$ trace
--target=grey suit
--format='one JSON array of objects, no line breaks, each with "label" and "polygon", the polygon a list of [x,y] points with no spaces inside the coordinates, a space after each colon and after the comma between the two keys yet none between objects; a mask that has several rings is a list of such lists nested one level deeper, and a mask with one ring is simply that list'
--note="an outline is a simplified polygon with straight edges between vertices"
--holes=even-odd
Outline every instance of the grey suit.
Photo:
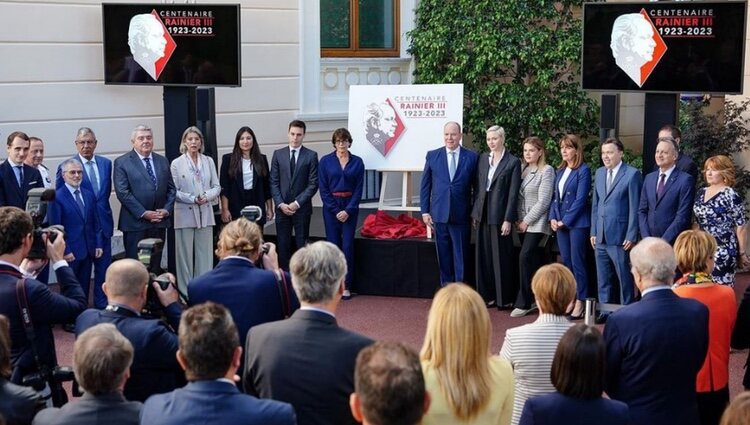
[{"label": "grey suit", "polygon": [[[148,237],[155,237],[164,238],[165,229],[171,226],[171,221],[175,199],[175,187],[170,172],[170,165],[166,158],[153,152],[151,155],[157,183],[155,188],[152,183],[144,164],[134,149],[117,158],[114,162],[113,180],[116,196],[122,205],[118,221],[118,228],[123,231],[126,256],[130,258],[137,258],[137,244],[139,240]],[[163,209],[169,212],[169,217],[158,223],[153,223],[141,218],[146,211],[154,211],[158,209]]]},{"label": "grey suit", "polygon": [[48,408],[41,411],[36,415],[32,423],[34,425],[74,424],[79,425],[139,425],[139,418],[142,407],[141,402],[127,401],[121,392],[95,395],[87,393],[78,401],[66,404],[61,408]]}]

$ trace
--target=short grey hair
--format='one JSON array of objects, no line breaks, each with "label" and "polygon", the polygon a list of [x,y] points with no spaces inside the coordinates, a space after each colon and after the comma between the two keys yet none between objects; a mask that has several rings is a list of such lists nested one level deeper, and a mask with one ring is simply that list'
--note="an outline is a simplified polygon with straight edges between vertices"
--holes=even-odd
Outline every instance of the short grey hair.
[{"label": "short grey hair", "polygon": [[137,132],[144,131],[148,131],[152,133],[153,134],[152,130],[149,126],[141,124],[141,125],[136,126],[131,133],[131,142],[134,142]]},{"label": "short grey hair", "polygon": [[653,237],[647,237],[638,243],[632,250],[630,254],[632,268],[637,271],[640,275],[665,284],[670,284],[673,282],[677,263],[673,248],[664,239]]},{"label": "short grey hair", "polygon": [[122,335],[112,323],[103,323],[92,327],[83,332],[75,341],[73,359],[75,376],[81,387],[93,395],[108,393],[117,389],[123,382],[125,374],[132,364],[134,353],[133,345]]},{"label": "short grey hair", "polygon": [[199,153],[203,153],[204,149],[205,140],[203,134],[199,128],[195,126],[190,126],[183,132],[179,149],[180,153],[186,153],[187,151],[186,140],[189,134],[194,133],[198,135],[201,140],[201,145],[199,149]]},{"label": "short grey hair", "polygon": [[497,125],[493,125],[486,130],[487,133],[491,132],[495,132],[499,134],[498,135],[504,139],[505,139],[505,131],[503,127]]},{"label": "short grey hair", "polygon": [[93,130],[87,127],[82,127],[77,130],[76,139],[77,140],[80,138],[90,134],[91,135],[96,139],[96,136]]},{"label": "short grey hair", "polygon": [[326,241],[317,241],[300,249],[291,257],[290,266],[293,287],[300,301],[312,304],[326,303],[333,299],[341,284],[347,272],[346,260],[341,250],[335,245]]},{"label": "short grey hair", "polygon": [[77,166],[82,169],[81,163],[76,159],[72,158],[69,158],[61,163],[60,165],[60,169],[64,172],[68,171],[71,165],[72,166],[73,165]]}]

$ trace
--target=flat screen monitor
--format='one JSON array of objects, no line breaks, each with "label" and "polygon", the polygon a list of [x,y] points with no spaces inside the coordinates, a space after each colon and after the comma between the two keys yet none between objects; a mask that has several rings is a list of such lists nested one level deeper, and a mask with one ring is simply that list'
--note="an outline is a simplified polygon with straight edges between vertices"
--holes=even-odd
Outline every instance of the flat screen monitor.
[{"label": "flat screen monitor", "polygon": [[102,7],[105,84],[167,85],[172,86],[241,86],[240,30],[240,6],[235,4],[141,4],[103,3]]},{"label": "flat screen monitor", "polygon": [[744,59],[746,31],[746,1],[704,2],[601,3],[585,3],[583,11],[582,86],[583,90],[684,93],[741,94],[743,89]]}]

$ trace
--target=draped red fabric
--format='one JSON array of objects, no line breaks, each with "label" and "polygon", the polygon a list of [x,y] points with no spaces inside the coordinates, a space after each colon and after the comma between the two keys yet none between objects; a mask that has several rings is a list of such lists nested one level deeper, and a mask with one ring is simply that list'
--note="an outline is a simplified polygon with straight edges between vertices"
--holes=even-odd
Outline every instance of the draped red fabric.
[{"label": "draped red fabric", "polygon": [[374,214],[370,214],[365,218],[361,232],[361,236],[379,239],[426,238],[426,227],[422,221],[406,214],[402,214],[397,217],[393,217],[383,211],[378,211]]}]

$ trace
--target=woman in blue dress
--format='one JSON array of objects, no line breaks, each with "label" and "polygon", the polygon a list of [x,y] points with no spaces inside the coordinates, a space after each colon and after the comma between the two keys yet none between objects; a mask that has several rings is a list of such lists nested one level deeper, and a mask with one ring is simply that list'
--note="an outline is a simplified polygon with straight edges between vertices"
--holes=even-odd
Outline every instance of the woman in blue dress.
[{"label": "woman in blue dress", "polygon": [[327,240],[335,244],[342,249],[347,261],[346,287],[343,298],[348,300],[351,296],[350,289],[352,281],[354,236],[357,224],[359,205],[362,193],[365,168],[361,158],[348,152],[352,142],[352,136],[346,128],[339,128],[332,134],[332,143],[335,151],[322,157],[319,162],[318,172],[320,193],[323,204],[323,215]]},{"label": "woman in blue dress", "polygon": [[743,201],[732,187],[735,182],[736,177],[734,164],[729,157],[721,155],[708,158],[704,165],[705,178],[707,186],[697,192],[693,210],[699,227],[713,236],[717,240],[718,246],[715,256],[715,264],[712,274],[716,282],[726,285],[734,286],[736,268],[746,268],[749,263],[745,248],[746,240],[746,219]]}]

